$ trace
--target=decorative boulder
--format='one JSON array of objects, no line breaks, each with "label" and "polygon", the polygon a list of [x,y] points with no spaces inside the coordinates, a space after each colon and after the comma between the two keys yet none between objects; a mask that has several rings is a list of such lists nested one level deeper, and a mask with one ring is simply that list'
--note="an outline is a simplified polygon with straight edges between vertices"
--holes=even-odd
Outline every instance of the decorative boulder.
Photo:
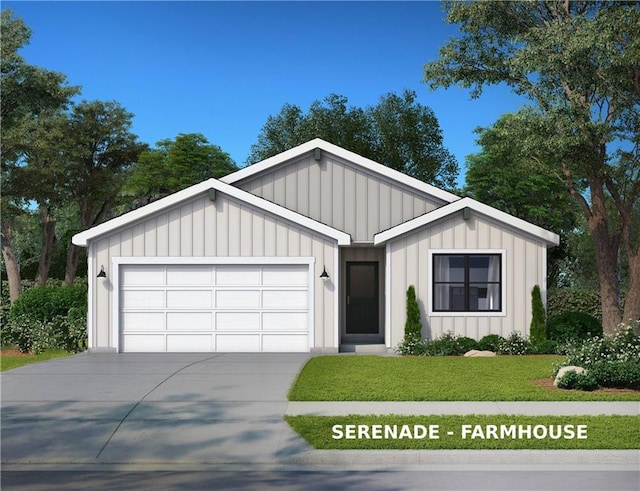
[{"label": "decorative boulder", "polygon": [[554,381],[554,386],[558,386],[558,381],[568,372],[573,371],[577,373],[578,374],[584,372],[585,370],[584,368],[577,366],[567,366],[560,368],[560,369],[557,374]]},{"label": "decorative boulder", "polygon": [[464,354],[464,357],[492,357],[496,356],[496,353],[492,351],[470,350]]}]

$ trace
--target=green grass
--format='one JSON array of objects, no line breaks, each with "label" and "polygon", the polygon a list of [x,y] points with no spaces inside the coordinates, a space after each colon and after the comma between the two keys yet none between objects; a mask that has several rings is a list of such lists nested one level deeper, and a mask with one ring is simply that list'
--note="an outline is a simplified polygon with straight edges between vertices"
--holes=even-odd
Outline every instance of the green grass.
[{"label": "green grass", "polygon": [[573,400],[584,401],[640,400],[640,391],[628,394],[613,394],[545,389],[536,385],[533,380],[551,377],[553,363],[563,360],[562,356],[501,356],[490,358],[438,357],[328,356],[311,358],[301,372],[289,393],[289,399],[295,401],[565,401]]},{"label": "green grass", "polygon": [[[640,416],[513,416],[507,415],[395,416],[352,415],[350,416],[284,416],[289,425],[316,449],[360,449],[364,450],[387,449],[393,450],[408,449],[434,450],[445,449],[542,449],[546,450],[563,449],[585,450],[602,449],[640,449]],[[367,425],[370,437],[372,434],[371,425],[409,425],[412,430],[414,425],[438,425],[438,439],[426,437],[418,439],[368,439],[364,438],[346,439],[334,439],[333,425],[342,425],[343,437],[346,433],[344,425]],[[533,428],[538,425],[574,425],[586,425],[586,439],[551,438],[548,433],[546,437],[537,440]],[[490,438],[485,425],[531,425],[531,437],[526,439],[526,432],[515,438],[505,435],[498,439]],[[481,425],[481,433],[474,434],[470,430],[463,439],[463,425]],[[543,436],[539,429],[538,436]]]},{"label": "green grass", "polygon": [[25,365],[62,357],[70,356],[73,354],[65,351],[64,351],[50,351],[38,355],[28,354],[20,354],[22,355],[0,353],[0,371],[10,370]]}]

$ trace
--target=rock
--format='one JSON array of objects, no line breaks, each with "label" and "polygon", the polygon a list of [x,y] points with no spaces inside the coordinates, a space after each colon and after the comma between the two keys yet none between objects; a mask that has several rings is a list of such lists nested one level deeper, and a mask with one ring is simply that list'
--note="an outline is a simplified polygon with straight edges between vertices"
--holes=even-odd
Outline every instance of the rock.
[{"label": "rock", "polygon": [[577,366],[567,366],[560,368],[560,369],[557,374],[554,381],[554,386],[558,386],[558,381],[568,372],[573,371],[577,373],[578,374],[584,372],[585,370],[584,368]]},{"label": "rock", "polygon": [[496,356],[496,353],[491,351],[470,350],[464,354],[464,357],[492,357]]}]

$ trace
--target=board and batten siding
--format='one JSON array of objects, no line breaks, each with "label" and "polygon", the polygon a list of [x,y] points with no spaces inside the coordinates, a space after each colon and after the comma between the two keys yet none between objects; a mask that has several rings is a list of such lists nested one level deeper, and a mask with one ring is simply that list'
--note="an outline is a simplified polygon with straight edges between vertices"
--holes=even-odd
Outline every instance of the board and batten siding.
[{"label": "board and batten siding", "polygon": [[210,201],[207,194],[191,199],[97,240],[89,245],[93,270],[98,272],[103,265],[107,271],[107,280],[97,280],[93,274],[92,300],[95,313],[92,320],[92,332],[93,348],[112,348],[113,314],[113,285],[109,279],[113,273],[112,258],[117,257],[315,257],[314,286],[314,344],[316,348],[337,347],[334,325],[334,299],[332,283],[322,281],[319,277],[325,264],[332,271],[337,252],[336,242],[290,222],[218,192],[215,202]]},{"label": "board and batten siding", "polygon": [[[469,220],[464,220],[461,212],[424,228],[402,236],[387,244],[387,273],[389,277],[391,347],[397,346],[404,336],[403,328],[406,318],[406,291],[409,285],[415,286],[423,324],[423,338],[434,339],[450,331],[456,335],[467,336],[478,340],[488,334],[497,334],[505,337],[515,330],[528,337],[531,315],[531,290],[538,283],[546,296],[545,244],[504,224],[472,212]],[[430,283],[430,251],[437,254],[438,250],[459,250],[463,253],[472,253],[476,250],[501,252],[505,254],[503,279],[506,283],[503,287],[503,315],[477,313],[464,315],[439,313],[429,316],[428,308],[433,289]]]},{"label": "board and batten siding", "polygon": [[374,234],[424,214],[446,204],[431,196],[388,179],[327,153],[323,152],[319,162],[310,154],[236,183],[239,188],[349,234],[355,243],[372,243]]}]

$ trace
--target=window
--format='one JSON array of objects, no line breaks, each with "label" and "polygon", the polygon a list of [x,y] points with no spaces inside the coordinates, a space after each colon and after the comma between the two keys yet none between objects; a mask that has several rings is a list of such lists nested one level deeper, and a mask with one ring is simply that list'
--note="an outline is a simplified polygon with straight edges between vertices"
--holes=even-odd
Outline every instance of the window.
[{"label": "window", "polygon": [[501,297],[502,259],[501,254],[433,254],[433,312],[501,312]]}]

